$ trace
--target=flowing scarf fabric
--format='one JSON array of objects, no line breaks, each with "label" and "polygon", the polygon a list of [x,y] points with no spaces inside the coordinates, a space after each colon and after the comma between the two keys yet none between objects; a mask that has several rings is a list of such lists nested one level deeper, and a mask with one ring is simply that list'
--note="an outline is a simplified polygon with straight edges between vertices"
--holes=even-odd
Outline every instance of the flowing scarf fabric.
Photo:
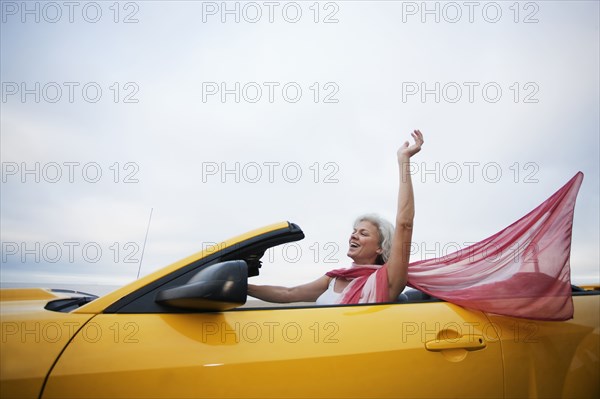
[{"label": "flowing scarf fabric", "polygon": [[358,266],[353,263],[352,267],[348,269],[335,269],[325,274],[330,277],[347,279],[351,281],[339,297],[338,303],[351,304],[360,303],[389,302],[388,279],[387,268],[383,266],[375,265]]},{"label": "flowing scarf fabric", "polygon": [[[569,182],[527,215],[503,230],[488,238],[461,250],[440,258],[419,261],[409,264],[408,285],[441,299],[466,307],[492,313],[516,317],[544,320],[567,320],[573,317],[573,308],[570,278],[570,251],[574,208],[577,194],[584,175],[580,171]],[[387,302],[389,298],[386,266],[354,266],[345,272],[341,269],[328,272],[329,276],[353,279],[343,292],[339,303]]]}]

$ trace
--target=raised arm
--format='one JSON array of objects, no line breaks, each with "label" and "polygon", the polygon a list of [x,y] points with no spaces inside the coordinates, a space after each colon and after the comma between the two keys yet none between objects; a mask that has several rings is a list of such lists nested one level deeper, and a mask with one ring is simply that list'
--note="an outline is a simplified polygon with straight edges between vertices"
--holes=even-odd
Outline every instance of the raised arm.
[{"label": "raised arm", "polygon": [[248,295],[265,301],[277,303],[302,302],[314,302],[322,293],[326,291],[329,284],[330,278],[327,276],[323,276],[316,280],[306,284],[294,287],[269,286],[265,285],[256,285],[248,284]]},{"label": "raised arm", "polygon": [[410,158],[420,150],[423,143],[423,136],[419,130],[415,130],[412,134],[415,142],[412,146],[407,141],[400,147],[397,153],[399,172],[399,189],[395,229],[390,256],[387,262],[389,295],[390,301],[394,301],[406,286],[412,236],[414,213],[415,215],[413,188],[410,173]]}]

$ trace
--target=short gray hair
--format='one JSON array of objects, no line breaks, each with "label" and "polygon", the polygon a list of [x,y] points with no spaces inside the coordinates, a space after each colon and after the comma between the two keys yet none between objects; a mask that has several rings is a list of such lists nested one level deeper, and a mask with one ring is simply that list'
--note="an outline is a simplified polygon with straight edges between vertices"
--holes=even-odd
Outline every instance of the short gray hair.
[{"label": "short gray hair", "polygon": [[390,222],[376,214],[372,213],[362,215],[356,218],[353,225],[354,229],[361,221],[367,221],[373,224],[377,228],[379,235],[379,244],[382,249],[382,254],[378,255],[376,260],[376,264],[384,264],[388,261],[391,251],[394,230],[394,226]]}]

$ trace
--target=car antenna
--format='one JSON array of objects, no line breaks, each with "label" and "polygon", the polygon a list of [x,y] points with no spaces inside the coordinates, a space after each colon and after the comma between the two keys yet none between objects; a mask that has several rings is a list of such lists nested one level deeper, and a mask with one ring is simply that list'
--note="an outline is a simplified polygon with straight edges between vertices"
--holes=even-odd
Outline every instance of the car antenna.
[{"label": "car antenna", "polygon": [[136,280],[139,279],[141,269],[143,258],[144,253],[147,239],[150,225],[151,220],[153,211],[153,208],[151,208],[151,210],[148,223],[144,241],[138,269]]}]

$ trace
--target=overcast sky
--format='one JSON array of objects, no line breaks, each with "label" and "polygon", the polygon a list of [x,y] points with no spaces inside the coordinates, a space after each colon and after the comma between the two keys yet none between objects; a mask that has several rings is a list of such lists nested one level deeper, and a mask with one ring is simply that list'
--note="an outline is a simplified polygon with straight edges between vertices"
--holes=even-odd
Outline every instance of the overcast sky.
[{"label": "overcast sky", "polygon": [[293,285],[316,279],[329,269],[348,266],[347,242],[355,216],[369,211],[394,219],[397,188],[396,148],[417,128],[425,134],[424,150],[413,158],[416,207],[413,260],[441,256],[491,235],[520,218],[551,195],[580,170],[586,175],[576,205],[571,258],[573,282],[600,282],[599,113],[599,10],[597,1],[465,2],[336,1],[332,2],[177,2],[155,1],[119,2],[1,2],[1,142],[2,174],[1,197],[2,283],[123,284],[136,278],[143,252],[142,276],[216,242],[274,222],[288,220],[298,224],[306,234],[305,240],[270,251],[256,283]]}]

